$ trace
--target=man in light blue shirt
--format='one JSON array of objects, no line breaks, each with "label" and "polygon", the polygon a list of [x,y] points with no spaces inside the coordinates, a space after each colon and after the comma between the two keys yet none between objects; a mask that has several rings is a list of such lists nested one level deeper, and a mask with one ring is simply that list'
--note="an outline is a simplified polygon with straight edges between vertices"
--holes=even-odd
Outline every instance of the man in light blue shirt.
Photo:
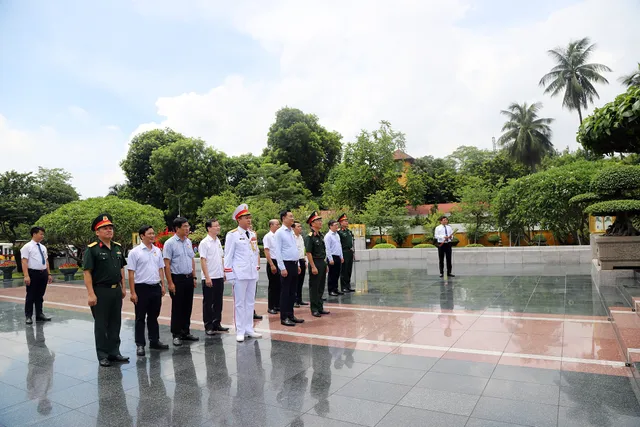
[{"label": "man in light blue shirt", "polygon": [[292,227],[294,220],[292,212],[284,209],[280,214],[280,219],[283,225],[275,232],[276,250],[275,255],[280,273],[281,286],[280,287],[280,310],[281,324],[285,326],[294,326],[298,323],[303,323],[304,319],[299,319],[294,316],[294,304],[296,296],[297,284],[297,280],[299,272],[299,267],[298,263],[299,255],[295,236]]},{"label": "man in light blue shirt", "polygon": [[175,235],[164,243],[163,254],[165,269],[170,295],[172,299],[171,318],[171,328],[174,346],[181,346],[183,340],[192,341],[197,341],[200,339],[190,334],[190,318],[192,312],[194,289],[197,285],[197,278],[195,270],[195,255],[192,243],[188,237],[190,226],[186,218],[178,217],[173,222]]},{"label": "man in light blue shirt", "polygon": [[328,284],[329,295],[334,296],[343,295],[344,293],[338,290],[338,281],[339,281],[341,265],[344,261],[340,238],[337,232],[340,224],[334,220],[329,220],[329,230],[324,238],[325,242],[326,252],[329,270],[328,275]]}]

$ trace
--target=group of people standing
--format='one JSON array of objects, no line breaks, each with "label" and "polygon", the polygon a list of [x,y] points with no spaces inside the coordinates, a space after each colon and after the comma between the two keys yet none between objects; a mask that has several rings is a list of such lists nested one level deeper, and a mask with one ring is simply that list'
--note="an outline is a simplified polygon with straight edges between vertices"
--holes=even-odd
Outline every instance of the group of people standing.
[{"label": "group of people standing", "polygon": [[[168,290],[171,300],[171,330],[174,346],[181,346],[184,341],[199,341],[190,331],[194,292],[198,284],[196,270],[196,253],[189,237],[190,226],[186,218],[178,217],[173,222],[174,235],[165,242],[162,250],[155,245],[156,233],[152,226],[144,225],[139,230],[140,244],[131,250],[126,261],[122,245],[113,241],[114,227],[112,217],[106,213],[98,216],[91,224],[98,240],[88,245],[83,258],[84,280],[88,295],[88,300],[95,322],[94,329],[97,357],[101,366],[128,362],[129,358],[119,353],[122,301],[126,297],[125,278],[125,264],[128,271],[130,298],[135,306],[135,339],[137,356],[145,356],[146,339],[145,328],[148,332],[149,348],[164,351],[170,347],[160,341],[158,318],[161,310],[162,300]],[[313,231],[303,238],[301,223],[295,220],[291,211],[283,210],[278,219],[270,220],[270,232],[263,238],[269,280],[268,303],[270,314],[280,314],[281,325],[292,326],[305,322],[294,315],[294,308],[309,305],[314,317],[331,314],[323,308],[323,297],[327,276],[330,296],[354,291],[350,285],[354,248],[354,239],[345,214],[336,221],[330,221],[327,236],[321,234],[322,218],[314,211],[306,220]],[[251,215],[245,203],[235,209],[232,216],[239,226],[226,234],[224,249],[220,240],[220,223],[214,218],[205,223],[207,234],[198,247],[202,269],[203,319],[207,336],[230,330],[221,324],[225,280],[233,284],[235,332],[237,342],[262,336],[254,330],[253,320],[263,318],[254,311],[256,290],[260,265],[260,255],[256,233],[252,230]],[[309,304],[302,300],[302,286],[307,269],[309,276]],[[40,303],[37,315],[44,319]],[[342,281],[342,291],[338,290],[338,279]],[[37,261],[35,249],[29,249]]]}]

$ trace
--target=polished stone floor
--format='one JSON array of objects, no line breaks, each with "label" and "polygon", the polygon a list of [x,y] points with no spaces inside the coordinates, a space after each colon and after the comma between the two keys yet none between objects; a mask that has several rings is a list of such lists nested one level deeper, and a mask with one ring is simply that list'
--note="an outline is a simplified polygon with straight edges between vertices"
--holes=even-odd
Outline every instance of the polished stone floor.
[{"label": "polished stone floor", "polygon": [[[55,319],[47,324],[24,325],[23,313],[24,288],[11,284],[0,290],[0,425],[85,426],[355,426],[467,426],[471,427],[546,426],[640,426],[640,405],[634,391],[635,385],[606,315],[606,308],[625,303],[615,292],[602,296],[579,267],[505,268],[501,266],[483,271],[469,267],[457,267],[458,277],[444,281],[416,265],[387,263],[370,266],[359,262],[356,294],[328,299],[327,307],[333,313],[318,320],[302,309],[295,312],[307,322],[292,329],[281,326],[277,316],[267,316],[255,326],[265,337],[236,344],[234,333],[207,337],[202,333],[200,296],[196,294],[192,326],[201,341],[162,352],[147,350],[147,357],[135,357],[131,302],[124,300],[121,351],[132,358],[130,364],[100,369],[95,356],[92,319],[86,307],[86,292],[77,284],[56,283],[48,289],[46,312]],[[171,300],[166,296],[160,320],[162,340],[169,342],[168,319]],[[265,283],[261,281],[257,311],[266,314]],[[223,318],[232,323],[231,297],[226,296]]]}]

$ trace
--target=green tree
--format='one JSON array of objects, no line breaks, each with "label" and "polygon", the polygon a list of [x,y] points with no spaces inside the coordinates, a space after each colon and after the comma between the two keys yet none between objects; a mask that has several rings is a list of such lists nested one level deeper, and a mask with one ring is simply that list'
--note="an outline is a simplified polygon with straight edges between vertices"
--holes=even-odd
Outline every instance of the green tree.
[{"label": "green tree", "polygon": [[361,214],[361,218],[367,227],[377,229],[380,236],[384,235],[383,230],[396,224],[401,223],[403,217],[406,217],[406,208],[402,206],[402,202],[389,190],[380,190],[368,197],[366,201],[364,210]]},{"label": "green tree", "polygon": [[456,160],[449,157],[443,159],[430,156],[425,156],[415,160],[412,169],[416,174],[420,175],[424,186],[424,199],[421,204],[445,203],[458,201],[457,194],[461,186],[462,176],[456,169]]},{"label": "green tree", "polygon": [[466,186],[461,189],[460,196],[461,203],[459,207],[460,211],[460,216],[465,227],[470,243],[478,243],[478,241],[488,230],[492,221],[491,215],[490,204],[493,196],[491,187],[486,183],[477,177],[473,177],[469,181]]},{"label": "green tree", "polygon": [[358,211],[362,210],[366,200],[371,194],[384,189],[392,189],[396,195],[402,190],[397,181],[398,176],[396,172],[393,157],[394,150],[405,148],[405,139],[404,134],[393,130],[389,122],[381,121],[379,129],[371,132],[363,130],[354,143],[350,143],[345,147],[343,162],[332,170],[328,181],[324,187],[324,199],[326,204],[334,206],[349,206]]},{"label": "green tree", "polygon": [[640,63],[638,63],[638,66],[636,70],[629,74],[621,76],[619,79],[620,83],[621,83],[627,87],[638,86],[640,86]]},{"label": "green tree", "polygon": [[497,154],[493,151],[478,148],[474,146],[460,146],[446,158],[455,161],[457,170],[462,174],[473,175],[478,168],[484,163],[494,158]]},{"label": "green tree", "polygon": [[33,225],[40,216],[56,209],[61,205],[78,199],[78,194],[73,186],[69,182],[72,176],[61,168],[52,169],[39,168],[37,174],[27,173],[21,173],[11,170],[0,175],[0,231],[3,237],[13,243],[20,239],[29,239],[28,228]]},{"label": "green tree", "polygon": [[480,178],[489,185],[495,188],[499,188],[511,179],[516,179],[527,175],[529,171],[527,167],[509,157],[508,153],[504,150],[499,150],[495,156],[482,162],[477,168],[473,170],[471,176],[476,176]]},{"label": "green tree", "polygon": [[509,106],[507,110],[502,110],[501,114],[507,116],[508,120],[503,126],[502,130],[504,133],[499,139],[500,145],[506,148],[508,153],[511,158],[518,161],[534,170],[536,166],[540,164],[544,156],[553,152],[553,145],[550,139],[553,134],[549,125],[554,119],[546,118],[538,118],[538,112],[542,107],[542,103],[536,103],[529,105],[526,103],[520,104],[514,103]]},{"label": "green tree", "polygon": [[595,44],[590,44],[590,38],[583,38],[576,41],[571,41],[566,48],[558,47],[547,52],[553,58],[557,65],[548,73],[542,77],[539,83],[545,89],[544,93],[549,94],[553,97],[564,91],[562,106],[571,111],[577,110],[580,123],[582,123],[582,111],[587,108],[589,104],[600,97],[592,83],[601,83],[608,84],[607,80],[599,73],[612,71],[606,64],[588,63],[589,58],[595,48]]},{"label": "green tree", "polygon": [[224,155],[209,147],[202,140],[189,138],[177,141],[154,150],[150,158],[152,173],[149,183],[162,195],[167,219],[172,218],[179,214],[188,218],[193,221],[202,202],[206,198],[224,191],[227,185],[223,161]]},{"label": "green tree", "polygon": [[312,114],[304,114],[300,109],[284,107],[276,113],[276,120],[269,129],[267,147],[264,151],[264,155],[268,157],[272,163],[286,163],[293,169],[299,171],[306,186],[315,197],[320,195],[323,184],[327,179],[332,168],[340,162],[341,142],[342,136],[336,132],[330,132],[318,123],[318,117]]},{"label": "green tree", "polygon": [[235,228],[237,224],[232,215],[237,206],[241,203],[240,199],[236,194],[229,190],[226,190],[218,195],[212,196],[206,199],[198,210],[197,214],[200,223],[203,223],[209,219],[216,218],[220,224],[221,228],[220,236],[225,236],[227,232]]},{"label": "green tree", "polygon": [[152,153],[157,149],[185,139],[185,136],[170,129],[170,127],[163,130],[156,129],[138,134],[131,141],[126,157],[120,164],[126,178],[127,190],[127,195],[137,202],[145,204],[150,204],[160,209],[164,209],[165,196],[160,189],[153,185],[151,181],[151,177],[153,173],[152,166],[150,161]]},{"label": "green tree", "polygon": [[292,209],[305,204],[311,196],[310,191],[306,189],[302,180],[299,170],[293,170],[286,164],[276,164],[265,162],[258,166],[254,165],[250,165],[248,176],[236,187],[236,191],[241,198],[246,198],[251,196],[270,199],[282,206]]},{"label": "green tree", "polygon": [[259,166],[265,160],[261,157],[255,156],[251,154],[243,154],[243,155],[231,157],[225,157],[224,163],[227,176],[227,183],[232,188],[236,188],[242,181],[248,177],[251,166]]},{"label": "green tree", "polygon": [[[91,229],[92,221],[101,213],[106,212],[112,215],[114,224],[114,240],[122,244],[125,250],[132,249],[132,237],[142,225],[151,225],[157,230],[164,230],[165,224],[162,212],[158,209],[148,205],[142,205],[133,201],[121,199],[112,196],[86,199],[65,204],[54,211],[41,217],[37,222],[47,230],[47,240],[52,247],[65,252],[71,257],[80,262],[87,245],[95,239],[95,233]],[[68,246],[73,246],[77,252],[71,250]]]}]

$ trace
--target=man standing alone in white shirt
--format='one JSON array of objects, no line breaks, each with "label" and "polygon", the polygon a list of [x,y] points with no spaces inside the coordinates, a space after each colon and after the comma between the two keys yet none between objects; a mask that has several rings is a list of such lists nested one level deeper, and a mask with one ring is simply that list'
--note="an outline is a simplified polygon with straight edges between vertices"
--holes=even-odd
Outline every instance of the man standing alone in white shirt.
[{"label": "man standing alone in white shirt", "polygon": [[453,230],[448,224],[448,219],[445,215],[440,218],[441,225],[436,227],[434,235],[438,243],[439,267],[440,277],[444,277],[444,260],[446,256],[447,276],[450,277],[456,277],[452,273],[452,250]]},{"label": "man standing alone in white shirt", "polygon": [[145,321],[147,326],[151,349],[166,350],[169,346],[159,341],[159,330],[158,317],[161,311],[162,299],[166,292],[163,273],[164,263],[161,250],[154,245],[156,234],[153,228],[147,224],[139,229],[141,244],[132,249],[128,256],[128,269],[130,293],[130,299],[135,305],[135,340],[137,348],[136,352],[137,356],[145,356]]},{"label": "man standing alone in white shirt", "polygon": [[52,319],[43,314],[43,298],[46,291],[47,284],[52,282],[47,255],[47,249],[41,243],[44,238],[45,229],[37,226],[30,229],[32,240],[26,244],[21,249],[21,260],[25,286],[26,290],[25,309],[26,324],[32,325],[33,321],[32,317],[34,305],[36,310],[36,321],[49,321]]},{"label": "man standing alone in white shirt", "polygon": [[207,335],[212,335],[216,332],[227,332],[229,328],[221,326],[221,318],[223,306],[224,280],[225,280],[224,273],[223,249],[218,235],[220,231],[220,224],[215,218],[206,221],[205,226],[207,231],[207,235],[200,244],[198,250],[200,257],[203,275],[203,318],[205,329]]}]

